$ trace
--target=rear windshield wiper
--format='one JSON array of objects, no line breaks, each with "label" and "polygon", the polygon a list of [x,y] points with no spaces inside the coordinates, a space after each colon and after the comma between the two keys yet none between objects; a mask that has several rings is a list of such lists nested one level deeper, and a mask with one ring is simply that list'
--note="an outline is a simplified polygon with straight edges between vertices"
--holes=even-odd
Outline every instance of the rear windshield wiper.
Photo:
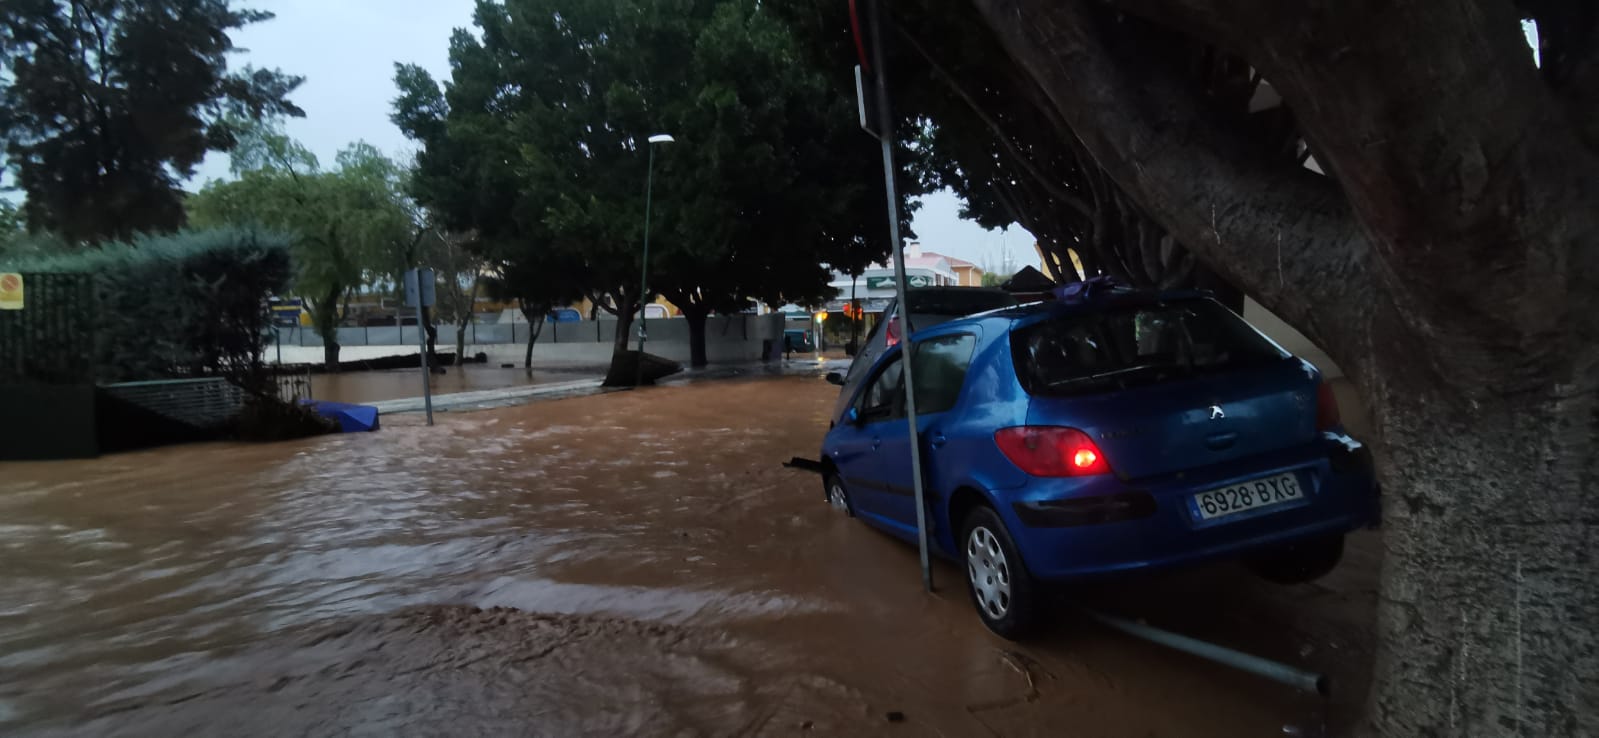
[{"label": "rear windshield wiper", "polygon": [[[1049,382],[1045,385],[1052,389],[1058,389],[1080,384],[1085,384],[1112,379],[1123,379],[1132,374],[1153,370],[1165,370],[1171,367],[1161,364],[1141,364],[1135,366],[1112,370],[1084,376],[1068,378]],[[1125,383],[1118,383],[1124,387]]]}]

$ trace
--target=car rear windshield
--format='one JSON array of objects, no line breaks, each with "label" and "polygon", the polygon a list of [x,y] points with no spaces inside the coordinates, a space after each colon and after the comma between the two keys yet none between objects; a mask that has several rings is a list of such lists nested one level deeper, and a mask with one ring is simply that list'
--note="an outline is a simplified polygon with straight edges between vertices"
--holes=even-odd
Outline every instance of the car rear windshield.
[{"label": "car rear windshield", "polygon": [[999,290],[964,288],[947,289],[926,288],[908,290],[907,298],[913,315],[963,316],[1016,305],[1016,299],[1008,293]]},{"label": "car rear windshield", "polygon": [[1094,311],[1063,315],[1013,331],[1011,340],[1014,362],[1019,380],[1030,394],[1068,395],[1105,391],[1172,380],[1203,373],[1265,364],[1282,359],[1284,354],[1228,309],[1210,299],[1195,299],[1127,306],[1109,306]]}]

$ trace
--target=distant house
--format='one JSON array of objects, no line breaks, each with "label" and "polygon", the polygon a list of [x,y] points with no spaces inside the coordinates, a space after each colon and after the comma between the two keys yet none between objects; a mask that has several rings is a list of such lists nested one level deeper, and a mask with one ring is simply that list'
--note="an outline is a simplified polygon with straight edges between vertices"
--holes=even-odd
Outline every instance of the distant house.
[{"label": "distant house", "polygon": [[982,280],[985,273],[983,269],[974,263],[953,257],[944,256],[931,252],[923,252],[926,257],[941,257],[947,262],[951,270],[956,274],[958,286],[982,286]]}]

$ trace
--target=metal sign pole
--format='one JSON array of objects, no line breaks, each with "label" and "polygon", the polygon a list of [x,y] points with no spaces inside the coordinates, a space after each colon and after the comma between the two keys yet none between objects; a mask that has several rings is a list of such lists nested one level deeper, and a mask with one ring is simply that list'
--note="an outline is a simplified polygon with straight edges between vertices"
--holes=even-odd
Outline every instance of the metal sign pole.
[{"label": "metal sign pole", "polygon": [[930,565],[926,509],[913,376],[913,350],[904,258],[898,223],[899,215],[893,153],[894,127],[889,102],[886,64],[877,1],[869,0],[869,20],[875,81],[877,90],[878,132],[883,160],[891,250],[893,255],[900,334],[903,338],[901,359],[910,450],[921,569],[924,586],[928,592],[934,591]]}]

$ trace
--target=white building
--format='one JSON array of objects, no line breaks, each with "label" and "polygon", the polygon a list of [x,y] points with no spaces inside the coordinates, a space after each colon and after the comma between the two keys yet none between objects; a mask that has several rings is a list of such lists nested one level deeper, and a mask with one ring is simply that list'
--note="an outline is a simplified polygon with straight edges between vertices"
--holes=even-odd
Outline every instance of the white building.
[{"label": "white building", "polygon": [[[824,306],[828,312],[841,311],[853,295],[860,300],[863,310],[868,313],[881,313],[896,294],[895,274],[892,264],[875,263],[868,266],[858,278],[836,271],[830,285],[835,291],[835,297]],[[909,242],[905,248],[905,263],[906,277],[910,287],[950,286],[960,285],[962,281],[950,259],[942,255],[924,252],[918,242]]]}]

